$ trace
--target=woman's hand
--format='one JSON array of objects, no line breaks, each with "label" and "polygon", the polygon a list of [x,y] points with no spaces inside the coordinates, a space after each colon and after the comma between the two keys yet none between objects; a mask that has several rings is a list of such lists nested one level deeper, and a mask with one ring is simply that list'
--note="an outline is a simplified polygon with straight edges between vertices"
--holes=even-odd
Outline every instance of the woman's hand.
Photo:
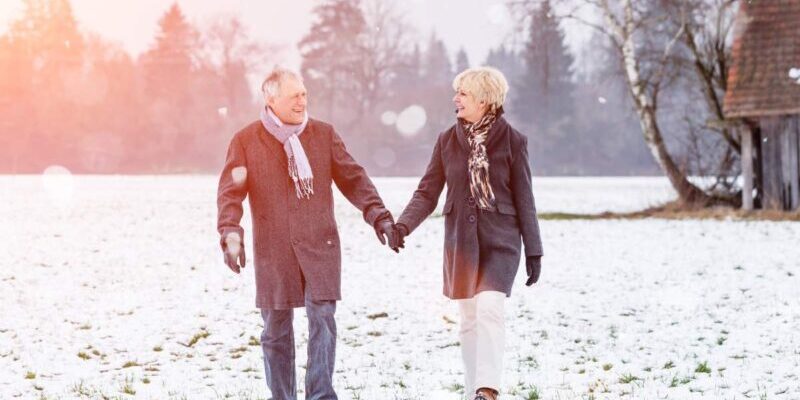
[{"label": "woman's hand", "polygon": [[528,278],[526,282],[526,286],[530,286],[537,282],[539,278],[541,270],[541,256],[531,256],[526,258],[526,266]]}]

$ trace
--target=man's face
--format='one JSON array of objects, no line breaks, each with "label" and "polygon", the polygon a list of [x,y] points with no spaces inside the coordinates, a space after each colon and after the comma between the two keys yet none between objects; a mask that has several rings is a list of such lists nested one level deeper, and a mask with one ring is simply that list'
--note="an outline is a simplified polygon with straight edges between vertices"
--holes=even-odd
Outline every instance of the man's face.
[{"label": "man's face", "polygon": [[305,115],[307,103],[307,93],[304,84],[296,78],[291,76],[283,79],[279,87],[279,93],[268,100],[268,105],[276,115],[283,123],[295,125],[303,122]]}]

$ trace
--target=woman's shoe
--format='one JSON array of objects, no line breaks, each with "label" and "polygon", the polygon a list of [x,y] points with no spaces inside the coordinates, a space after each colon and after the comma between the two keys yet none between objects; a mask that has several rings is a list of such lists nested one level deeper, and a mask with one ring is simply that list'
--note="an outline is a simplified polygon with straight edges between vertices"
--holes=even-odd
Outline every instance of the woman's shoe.
[{"label": "woman's shoe", "polygon": [[498,392],[494,390],[489,388],[481,388],[476,391],[476,394],[473,400],[496,400]]}]

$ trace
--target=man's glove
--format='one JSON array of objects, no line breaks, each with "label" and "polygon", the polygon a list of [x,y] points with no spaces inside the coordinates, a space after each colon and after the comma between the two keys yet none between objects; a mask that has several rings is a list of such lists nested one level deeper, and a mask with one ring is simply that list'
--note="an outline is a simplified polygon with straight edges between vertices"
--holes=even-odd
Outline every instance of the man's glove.
[{"label": "man's glove", "polygon": [[399,253],[400,244],[398,243],[397,236],[395,232],[393,219],[390,216],[382,218],[375,223],[375,231],[381,244],[386,245],[388,238],[388,243],[390,248],[397,253]]},{"label": "man's glove", "polygon": [[526,258],[526,266],[528,279],[526,282],[526,286],[530,286],[537,282],[539,278],[541,270],[541,256],[531,256]]},{"label": "man's glove", "polygon": [[226,265],[235,273],[239,274],[241,269],[245,268],[246,258],[244,246],[242,244],[241,238],[237,232],[230,232],[224,239],[223,244],[224,260]]}]

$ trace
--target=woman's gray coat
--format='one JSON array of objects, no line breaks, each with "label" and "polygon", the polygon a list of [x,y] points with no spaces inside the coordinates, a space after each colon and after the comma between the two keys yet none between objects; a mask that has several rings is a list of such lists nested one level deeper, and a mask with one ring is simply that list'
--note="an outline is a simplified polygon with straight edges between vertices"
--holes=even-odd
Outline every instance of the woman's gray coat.
[{"label": "woman's gray coat", "polygon": [[520,263],[521,241],[525,244],[525,257],[539,256],[543,254],[532,188],[527,149],[527,138],[512,128],[501,115],[490,129],[487,142],[487,151],[490,162],[490,182],[496,199],[497,211],[492,212],[479,209],[470,193],[467,162],[471,150],[462,127],[457,123],[438,137],[430,162],[411,200],[396,223],[405,225],[411,233],[433,212],[445,184],[448,188],[443,212],[445,223],[444,258],[444,295],[452,299],[465,299],[485,290],[499,291],[509,295]]}]

